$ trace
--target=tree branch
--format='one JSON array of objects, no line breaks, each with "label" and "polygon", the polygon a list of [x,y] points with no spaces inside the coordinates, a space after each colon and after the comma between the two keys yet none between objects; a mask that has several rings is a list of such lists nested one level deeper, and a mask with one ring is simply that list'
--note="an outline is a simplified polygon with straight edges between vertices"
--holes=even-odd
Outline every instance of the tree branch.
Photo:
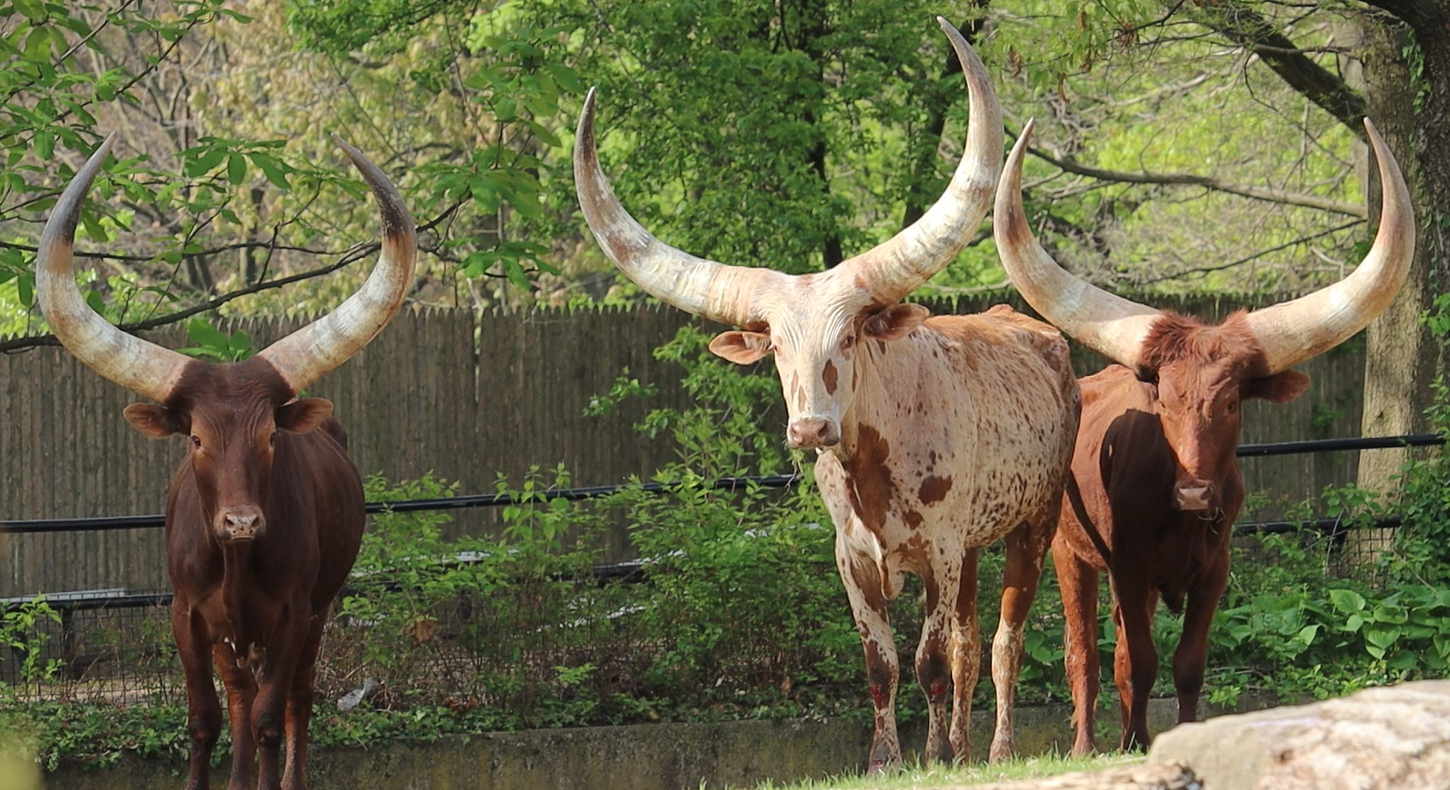
[{"label": "tree branch", "polygon": [[[140,321],[117,324],[118,328],[126,332],[144,331],[179,322],[196,315],[216,309],[241,297],[279,288],[334,272],[377,252],[381,246],[379,242],[355,245],[342,253],[342,257],[336,262],[291,275],[258,282],[240,289],[223,294],[190,307]],[[0,353],[11,353],[43,346],[56,346],[60,343],[53,334],[0,339]],[[420,234],[434,228],[457,211],[467,200],[460,199],[435,218],[418,226],[416,231]],[[216,251],[256,246],[271,247],[267,244],[246,243],[220,248]],[[96,255],[91,257],[125,257]]]},{"label": "tree branch", "polygon": [[[1271,188],[1237,185],[1216,178],[1184,173],[1136,173],[1101,169],[1079,164],[1069,159],[1059,159],[1036,147],[1029,147],[1030,154],[1067,172],[1092,178],[1123,183],[1194,186],[1264,201],[1312,208],[1362,219],[1368,218],[1367,210],[1364,206],[1308,194],[1290,192]],[[1009,129],[1009,133],[1016,137],[1016,133]]]},{"label": "tree branch", "polygon": [[1216,3],[1193,4],[1188,13],[1190,19],[1209,28],[1257,56],[1290,86],[1337,119],[1362,141],[1367,138],[1361,122],[1366,113],[1365,100],[1336,76],[1310,58],[1268,20],[1236,0],[1223,0]]},{"label": "tree branch", "polygon": [[1265,250],[1260,251],[1225,264],[1189,269],[1143,281],[1136,284],[1139,288],[1165,281],[1177,279],[1191,274],[1206,274],[1239,266],[1257,259],[1265,255],[1320,238],[1363,224],[1364,220],[1356,220],[1322,231],[1301,237]]},{"label": "tree branch", "polygon": [[[198,314],[212,310],[244,296],[262,292],[331,273],[372,254],[381,248],[380,243],[374,242],[356,246],[336,262],[292,275],[262,282],[218,296],[194,306],[142,321],[119,324],[118,328],[128,333],[152,329],[184,320]],[[53,334],[0,339],[0,353],[10,353],[21,350],[43,346],[55,346],[60,344]]]}]

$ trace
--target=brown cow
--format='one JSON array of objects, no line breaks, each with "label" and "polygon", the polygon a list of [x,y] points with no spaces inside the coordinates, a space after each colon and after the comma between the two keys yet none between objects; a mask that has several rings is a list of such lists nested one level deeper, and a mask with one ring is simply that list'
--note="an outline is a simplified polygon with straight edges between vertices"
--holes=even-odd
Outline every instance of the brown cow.
[{"label": "brown cow", "polygon": [[817,449],[815,476],[837,531],[836,558],[863,644],[876,715],[870,769],[878,770],[901,761],[894,716],[899,663],[885,609],[908,571],[924,579],[927,615],[916,657],[916,675],[930,707],[927,759],[966,758],[971,699],[980,669],[975,567],[980,548],[1007,537],[1007,560],[1000,623],[993,644],[993,678],[997,693],[997,727],[989,756],[999,760],[1013,751],[1012,708],[1027,616],[1056,519],[1077,421],[1078,393],[1059,332],[1001,306],[978,316],[927,317],[927,309],[899,301],[957,256],[986,212],[1002,156],[1002,126],[995,96],[983,64],[954,28],[940,20],[957,52],[970,90],[969,132],[965,152],[946,193],[917,223],[881,245],[822,273],[798,276],[705,261],[657,241],[618,203],[600,168],[595,150],[592,90],[579,122],[574,171],[584,214],[603,249],[621,270],[652,295],[689,312],[747,329],[722,333],[709,346],[720,357],[745,365],[773,352],[791,416],[786,437],[791,447]]},{"label": "brown cow", "polygon": [[1075,707],[1075,754],[1091,753],[1094,710],[1099,679],[1096,627],[1099,572],[1108,573],[1117,632],[1114,672],[1122,707],[1124,749],[1147,747],[1146,706],[1158,665],[1151,625],[1160,595],[1173,612],[1184,612],[1183,631],[1172,662],[1180,722],[1194,721],[1203,680],[1209,627],[1228,578],[1230,534],[1245,493],[1236,455],[1243,399],[1258,398],[1277,403],[1294,399],[1309,385],[1308,377],[1290,368],[1352,337],[1387,306],[1405,280],[1414,245],[1413,216],[1406,187],[1394,159],[1366,119],[1383,186],[1383,208],[1375,244],[1362,264],[1343,281],[1302,298],[1249,313],[1237,312],[1218,326],[1133,303],[1102,291],[1062,270],[1034,240],[1021,204],[1020,171],[1031,123],[1013,148],[997,194],[995,236],[1005,268],[1027,301],[1053,324],[1117,364],[1082,380],[1083,411],[1068,494],[1052,549],[1066,612],[1067,671]]},{"label": "brown cow", "polygon": [[[384,222],[382,256],[361,290],[330,314],[280,340],[246,362],[210,365],[121,332],[86,306],[72,275],[72,247],[80,206],[113,141],[112,134],[78,173],[58,202],[41,239],[36,263],[38,300],[55,335],[75,356],[105,377],[159,404],[127,406],[124,416],[142,433],[155,439],[177,434],[188,437],[188,452],[171,481],[166,510],[167,567],[175,595],[171,613],[173,631],[186,679],[192,752],[187,790],[204,790],[209,785],[209,762],[221,728],[221,710],[212,677],[213,659],[226,687],[234,746],[230,790],[249,788],[260,755],[257,787],[304,790],[307,730],[313,699],[314,666],[326,615],[355,561],[364,525],[364,498],[359,474],[345,451],[346,435],[325,399],[296,397],[304,388],[360,350],[397,312],[410,286],[416,253],[413,222],[396,190],[381,171],[350,146],[338,141],[372,188]],[[280,777],[279,749],[286,732],[286,775]]]}]

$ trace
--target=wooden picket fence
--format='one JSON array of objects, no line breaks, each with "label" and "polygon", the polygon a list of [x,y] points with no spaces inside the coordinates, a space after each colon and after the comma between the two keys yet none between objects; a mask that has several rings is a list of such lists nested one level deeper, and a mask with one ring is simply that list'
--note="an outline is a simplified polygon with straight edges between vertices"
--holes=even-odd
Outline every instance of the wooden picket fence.
[{"label": "wooden picket fence", "polygon": [[[650,306],[631,309],[545,309],[477,314],[467,310],[403,311],[366,350],[313,386],[308,394],[329,398],[350,435],[350,450],[363,474],[379,473],[396,480],[429,473],[458,482],[463,493],[492,493],[500,473],[516,481],[531,467],[567,466],[576,485],[603,485],[649,475],[674,457],[675,449],[667,438],[648,439],[631,428],[652,408],[687,405],[677,368],[654,359],[652,352],[692,318],[672,308]],[[0,356],[0,519],[118,516],[161,512],[169,475],[182,454],[181,440],[154,441],[144,438],[121,417],[121,410],[136,397],[91,372],[58,347]],[[43,591],[166,588],[159,529],[0,537],[0,597]],[[1358,434],[1363,368],[1363,352],[1352,343],[1300,367],[1315,380],[1308,395],[1285,406],[1250,405],[1245,411],[1244,442],[1265,442]],[[1301,499],[1354,479],[1357,458],[1349,454],[1294,456],[1245,461],[1249,489],[1276,499]],[[604,393],[626,366],[631,376],[659,387],[657,396],[627,403],[606,417],[583,416],[591,397]],[[223,330],[247,329],[258,348],[297,327],[296,320],[223,321]],[[1203,316],[1221,316],[1242,303],[1230,300],[1202,300],[1167,306]],[[459,511],[456,530],[496,530],[498,518],[488,511]],[[928,304],[937,312],[976,312],[1005,299],[999,296]],[[610,539],[607,552],[617,559],[630,554],[624,529]],[[171,348],[187,344],[179,329],[148,335]],[[1076,362],[1081,373],[1103,364],[1084,352]]]}]

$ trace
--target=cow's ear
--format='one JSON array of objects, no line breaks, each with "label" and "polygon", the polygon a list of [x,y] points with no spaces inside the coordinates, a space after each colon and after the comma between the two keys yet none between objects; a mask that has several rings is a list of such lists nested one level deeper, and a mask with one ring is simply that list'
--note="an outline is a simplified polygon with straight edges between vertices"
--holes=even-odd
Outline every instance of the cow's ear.
[{"label": "cow's ear", "polygon": [[769,334],[749,331],[727,331],[715,337],[709,344],[709,350],[716,355],[728,361],[742,365],[752,364],[773,351]]},{"label": "cow's ear", "polygon": [[1245,384],[1244,398],[1259,398],[1275,403],[1284,403],[1294,400],[1306,390],[1310,383],[1310,377],[1295,370],[1287,370],[1268,377],[1251,379]]},{"label": "cow's ear", "polygon": [[323,398],[304,398],[284,405],[277,410],[275,420],[278,428],[292,433],[305,434],[317,428],[332,415],[333,403]]},{"label": "cow's ear", "polygon": [[866,337],[887,341],[896,340],[905,336],[922,324],[930,315],[930,310],[922,305],[906,303],[895,305],[872,316],[865,321],[862,331]]},{"label": "cow's ear", "polygon": [[176,434],[184,434],[189,432],[190,425],[189,417],[185,414],[159,405],[143,404],[133,404],[124,408],[123,415],[141,434],[153,439],[161,439]]}]

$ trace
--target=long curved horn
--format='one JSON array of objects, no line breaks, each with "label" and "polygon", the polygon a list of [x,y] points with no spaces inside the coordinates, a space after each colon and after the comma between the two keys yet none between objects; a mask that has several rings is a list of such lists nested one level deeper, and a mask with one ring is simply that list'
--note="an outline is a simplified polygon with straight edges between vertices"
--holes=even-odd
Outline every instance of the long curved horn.
[{"label": "long curved horn", "polygon": [[997,190],[994,217],[994,238],[1005,270],[1026,301],[1048,321],[1079,342],[1107,358],[1131,368],[1136,368],[1144,339],[1161,312],[1107,292],[1061,268],[1037,242],[1027,221],[1021,195],[1021,168],[1035,122],[1029,121],[1010,153]]},{"label": "long curved horn", "polygon": [[998,179],[1003,152],[1003,125],[998,101],[984,64],[955,27],[942,17],[936,17],[960,60],[970,96],[968,134],[962,157],[943,196],[913,224],[885,242],[842,263],[837,269],[857,272],[878,303],[891,304],[905,296],[951,262],[968,243],[991,205],[991,196]]},{"label": "long curved horn", "polygon": [[769,270],[727,265],[697,257],[661,242],[634,219],[617,199],[598,161],[594,123],[597,88],[590,88],[578,123],[574,154],[574,169],[577,194],[587,223],[600,246],[620,270],[649,294],[687,312],[726,324],[744,325],[760,319],[752,305],[754,295],[770,278],[780,275]]},{"label": "long curved horn", "polygon": [[36,258],[36,294],[42,313],[59,341],[78,359],[104,377],[142,396],[161,403],[167,401],[184,368],[194,361],[179,353],[123,332],[94,311],[86,302],[76,285],[72,269],[74,236],[81,206],[117,136],[114,132],[106,138],[71,181],[53,209],[42,234]]},{"label": "long curved horn", "polygon": [[330,313],[269,346],[258,354],[270,362],[294,391],[298,392],[357,353],[386,326],[401,306],[412,284],[416,255],[416,245],[414,221],[396,188],[382,171],[354,148],[334,134],[333,139],[346,153],[370,187],[378,204],[383,226],[380,257],[372,272],[360,289]]},{"label": "long curved horn", "polygon": [[1300,298],[1253,312],[1246,316],[1249,324],[1264,346],[1270,372],[1280,372],[1338,345],[1365,327],[1390,304],[1407,278],[1416,242],[1414,215],[1408,188],[1395,159],[1370,120],[1366,118],[1364,123],[1377,160],[1382,187],[1382,209],[1379,228],[1372,248],[1359,266],[1341,281]]}]

